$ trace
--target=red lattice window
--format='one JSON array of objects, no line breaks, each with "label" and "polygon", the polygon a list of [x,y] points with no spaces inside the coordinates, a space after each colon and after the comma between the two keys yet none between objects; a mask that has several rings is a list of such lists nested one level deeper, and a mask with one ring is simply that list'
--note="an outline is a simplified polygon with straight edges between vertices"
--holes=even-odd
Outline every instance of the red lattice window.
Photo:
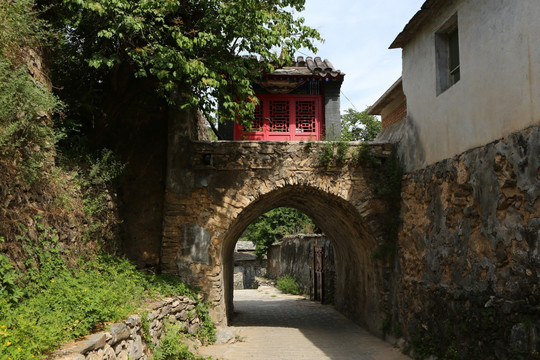
[{"label": "red lattice window", "polygon": [[324,131],[324,119],[322,103],[324,99],[322,95],[274,95],[262,94],[258,96],[260,102],[255,111],[254,118],[250,127],[244,127],[239,123],[235,124],[234,135],[234,140],[253,140],[258,141],[262,140],[273,141],[307,141],[320,140]]},{"label": "red lattice window", "polygon": [[245,129],[246,131],[253,132],[259,132],[263,131],[263,101],[259,101],[259,105],[256,106],[254,114],[254,118],[252,122],[250,127]]},{"label": "red lattice window", "polygon": [[270,101],[270,132],[289,132],[289,101]]},{"label": "red lattice window", "polygon": [[315,101],[296,101],[296,132],[316,132],[316,114]]}]

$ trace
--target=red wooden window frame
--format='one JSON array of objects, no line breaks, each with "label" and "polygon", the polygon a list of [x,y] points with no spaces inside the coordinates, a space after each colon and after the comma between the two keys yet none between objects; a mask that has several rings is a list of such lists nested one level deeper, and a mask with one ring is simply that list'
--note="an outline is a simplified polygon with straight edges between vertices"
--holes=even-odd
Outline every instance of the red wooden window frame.
[{"label": "red wooden window frame", "polygon": [[312,141],[321,140],[324,130],[323,121],[322,100],[320,95],[257,95],[260,103],[255,112],[255,117],[250,128],[246,129],[241,125],[235,123],[234,136],[235,140],[289,141]]}]

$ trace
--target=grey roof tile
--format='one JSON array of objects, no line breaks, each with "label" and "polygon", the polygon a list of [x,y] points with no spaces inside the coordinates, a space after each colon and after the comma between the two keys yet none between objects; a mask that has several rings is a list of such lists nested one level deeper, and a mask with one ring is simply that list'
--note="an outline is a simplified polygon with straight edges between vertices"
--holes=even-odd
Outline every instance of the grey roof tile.
[{"label": "grey roof tile", "polygon": [[319,76],[324,78],[329,77],[342,77],[346,74],[335,68],[334,67],[331,62],[326,59],[324,61],[319,57],[311,58],[313,57],[305,57],[300,56],[289,66],[285,66],[276,70],[271,74],[278,75],[303,76]]}]

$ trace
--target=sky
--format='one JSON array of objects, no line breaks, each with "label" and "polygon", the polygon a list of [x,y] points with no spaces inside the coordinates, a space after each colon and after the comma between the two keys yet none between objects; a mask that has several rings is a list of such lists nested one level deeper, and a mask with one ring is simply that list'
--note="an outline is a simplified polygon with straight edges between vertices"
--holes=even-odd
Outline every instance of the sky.
[{"label": "sky", "polygon": [[[342,87],[341,108],[342,114],[346,109],[353,108],[362,111],[375,102],[401,75],[401,49],[387,49],[392,42],[425,1],[420,0],[306,0],[305,10],[297,15],[305,18],[305,24],[318,30],[326,41],[322,44],[317,43],[318,52],[315,56],[319,56],[323,59],[328,59],[335,67],[346,74]],[[304,57],[315,55],[306,50],[302,50],[296,54]]]}]

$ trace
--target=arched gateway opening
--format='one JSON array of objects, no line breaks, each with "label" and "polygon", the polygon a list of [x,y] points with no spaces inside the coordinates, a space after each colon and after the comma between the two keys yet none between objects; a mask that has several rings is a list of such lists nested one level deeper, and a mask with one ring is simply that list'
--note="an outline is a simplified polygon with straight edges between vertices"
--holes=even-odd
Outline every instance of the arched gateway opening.
[{"label": "arched gateway opening", "polygon": [[312,219],[332,243],[336,260],[335,269],[336,278],[334,300],[337,309],[375,333],[381,333],[382,321],[390,315],[392,300],[390,279],[383,277],[384,263],[372,258],[373,253],[385,240],[384,218],[389,207],[387,201],[377,196],[373,182],[376,168],[361,159],[368,158],[383,162],[391,153],[392,147],[386,144],[366,145],[351,143],[346,151],[349,155],[326,164],[321,164],[321,156],[329,146],[321,142],[260,142],[254,141],[232,142],[182,142],[182,136],[170,138],[167,180],[164,204],[160,265],[163,272],[176,275],[188,283],[200,287],[210,304],[210,314],[216,323],[225,326],[233,311],[233,255],[235,244],[247,226],[261,215],[277,207],[290,207],[298,209]]},{"label": "arched gateway opening", "polygon": [[382,321],[380,296],[383,288],[380,269],[370,256],[377,247],[377,242],[373,234],[355,206],[342,198],[311,186],[299,185],[289,185],[274,190],[256,199],[240,212],[222,238],[221,257],[224,296],[227,318],[231,320],[233,312],[233,278],[234,266],[233,255],[236,242],[249,224],[266,212],[279,207],[290,207],[298,209],[311,218],[330,240],[334,249],[336,274],[334,302],[337,309],[373,330],[379,328]]}]

